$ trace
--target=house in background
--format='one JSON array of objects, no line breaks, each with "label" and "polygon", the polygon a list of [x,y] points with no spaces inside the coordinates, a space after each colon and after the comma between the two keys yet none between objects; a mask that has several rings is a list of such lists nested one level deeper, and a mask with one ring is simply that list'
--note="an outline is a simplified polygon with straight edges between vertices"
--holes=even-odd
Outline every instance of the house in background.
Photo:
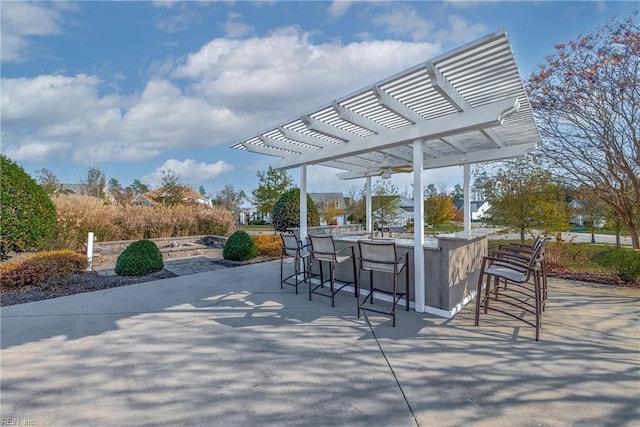
[{"label": "house in background", "polygon": [[320,217],[320,225],[347,225],[347,214],[345,198],[342,193],[307,193],[317,206]]},{"label": "house in background", "polygon": [[400,196],[399,216],[402,220],[404,225],[411,223],[412,225],[414,222],[414,201],[404,196]]},{"label": "house in background", "polygon": [[[485,219],[490,218],[491,214],[490,212],[491,206],[487,201],[471,201],[471,221],[480,221]],[[455,203],[457,210],[455,216],[455,221],[463,221],[464,217],[464,201],[459,201]]]}]

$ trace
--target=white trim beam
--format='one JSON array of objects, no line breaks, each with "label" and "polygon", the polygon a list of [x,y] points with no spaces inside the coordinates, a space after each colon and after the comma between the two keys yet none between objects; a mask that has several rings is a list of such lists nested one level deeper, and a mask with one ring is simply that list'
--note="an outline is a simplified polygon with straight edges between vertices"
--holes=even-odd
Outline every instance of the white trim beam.
[{"label": "white trim beam", "polygon": [[425,119],[417,113],[390,95],[382,89],[381,89],[379,85],[373,85],[372,90],[379,104],[390,110],[399,116],[404,118],[414,124],[424,121]]},{"label": "white trim beam", "polygon": [[491,129],[485,129],[481,130],[481,132],[488,140],[494,144],[499,147],[505,147],[505,144],[501,139],[496,133],[496,132]]},{"label": "white trim beam", "polygon": [[302,164],[311,164],[393,147],[420,138],[435,139],[479,129],[487,128],[500,125],[506,116],[516,111],[520,107],[517,97],[509,100],[504,100],[454,114],[436,118],[410,126],[403,127],[387,133],[372,135],[365,138],[361,138],[345,144],[337,144],[330,149],[316,150],[312,153],[306,153],[278,161],[274,167],[278,169],[287,169],[300,166]]},{"label": "white trim beam", "polygon": [[382,133],[388,131],[389,129],[382,125],[365,117],[354,112],[338,104],[335,100],[332,104],[332,106],[339,118],[343,120],[351,123],[375,133]]},{"label": "white trim beam", "polygon": [[424,156],[422,151],[423,145],[419,139],[413,142],[414,172],[413,171],[414,184],[414,192],[413,196],[414,204],[414,280],[415,286],[414,297],[415,301],[414,308],[416,312],[424,313],[426,303],[425,296],[425,274],[424,251],[424,204],[423,199],[424,191],[422,179],[422,173]]},{"label": "white trim beam", "polygon": [[242,144],[246,149],[247,151],[259,154],[283,158],[287,154],[281,150],[276,149],[276,148],[263,145],[263,146],[252,144],[244,143]]},{"label": "white trim beam", "polygon": [[470,235],[471,227],[471,217],[470,180],[471,173],[470,172],[470,163],[463,163],[463,206],[464,232]]},{"label": "white trim beam", "polygon": [[356,135],[332,125],[323,122],[307,115],[302,116],[300,120],[304,123],[308,130],[323,134],[330,137],[342,140],[347,142],[356,137]]},{"label": "white trim beam", "polygon": [[500,160],[521,156],[536,146],[535,142],[526,144],[521,144],[502,148],[498,148],[474,152],[469,152],[462,155],[452,155],[435,158],[426,159],[424,163],[424,168],[429,169],[459,165],[465,163],[475,163]]},{"label": "white trim beam", "polygon": [[441,73],[432,62],[425,67],[431,80],[433,88],[453,106],[458,112],[471,108],[467,101],[462,96]]},{"label": "white trim beam", "polygon": [[336,144],[330,142],[319,139],[309,135],[286,128],[283,126],[279,126],[278,130],[288,139],[301,142],[321,148],[326,148]]},{"label": "white trim beam", "polygon": [[466,147],[460,143],[453,137],[444,137],[440,139],[440,140],[463,153],[465,153],[468,151],[467,147]]},{"label": "white trim beam", "polygon": [[301,147],[299,151],[295,150],[296,146],[295,145],[287,142],[278,140],[270,137],[259,135],[258,138],[268,147],[272,147],[281,149],[301,154],[304,151]]}]

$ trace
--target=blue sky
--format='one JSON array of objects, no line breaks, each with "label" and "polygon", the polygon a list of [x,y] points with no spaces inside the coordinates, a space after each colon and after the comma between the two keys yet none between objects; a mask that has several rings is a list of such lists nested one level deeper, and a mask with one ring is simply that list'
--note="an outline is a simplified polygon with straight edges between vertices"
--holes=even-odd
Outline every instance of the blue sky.
[{"label": "blue sky", "polygon": [[[1,1],[2,151],[33,175],[42,167],[53,171],[62,183],[78,183],[93,165],[126,186],[138,178],[153,188],[160,182],[161,170],[171,169],[196,190],[201,184],[211,196],[228,184],[249,193],[259,184],[255,172],[265,170],[274,159],[231,149],[231,145],[270,126],[303,113],[455,47],[503,28],[507,31],[524,80],[553,52],[553,46],[599,28],[615,15],[629,13],[632,2],[346,2],[169,2],[17,2]],[[308,171],[309,191],[346,191],[350,187],[364,185],[356,181],[338,181],[333,170],[315,166]],[[425,183],[450,186],[463,181],[461,167],[425,172]],[[395,182],[402,191],[412,182],[408,174],[394,175]],[[288,172],[297,181],[298,170]]]}]

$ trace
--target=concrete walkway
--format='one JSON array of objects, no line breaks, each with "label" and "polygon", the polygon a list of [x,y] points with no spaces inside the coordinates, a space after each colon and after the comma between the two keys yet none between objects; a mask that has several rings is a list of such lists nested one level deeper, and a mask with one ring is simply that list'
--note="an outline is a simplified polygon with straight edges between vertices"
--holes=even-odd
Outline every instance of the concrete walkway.
[{"label": "concrete walkway", "polygon": [[401,310],[396,329],[386,317],[371,317],[371,329],[365,320],[356,318],[355,299],[347,293],[339,296],[333,309],[326,298],[295,295],[292,288],[279,289],[279,261],[189,275],[170,279],[2,308],[1,419],[22,420],[24,425],[93,426],[285,426],[520,426],[529,425],[570,426],[638,426],[640,419],[640,291],[552,281],[540,342],[534,342],[534,329],[495,314],[482,317],[480,327],[473,326],[473,304],[451,320]]}]

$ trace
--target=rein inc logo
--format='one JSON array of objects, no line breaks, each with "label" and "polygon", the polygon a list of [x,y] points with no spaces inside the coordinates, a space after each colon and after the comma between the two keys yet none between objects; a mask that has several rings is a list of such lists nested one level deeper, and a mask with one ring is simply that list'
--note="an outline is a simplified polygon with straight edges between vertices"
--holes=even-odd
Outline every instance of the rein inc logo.
[{"label": "rein inc logo", "polygon": [[36,425],[35,420],[27,418],[8,418],[2,417],[4,418],[0,418],[0,426],[34,426]]}]

